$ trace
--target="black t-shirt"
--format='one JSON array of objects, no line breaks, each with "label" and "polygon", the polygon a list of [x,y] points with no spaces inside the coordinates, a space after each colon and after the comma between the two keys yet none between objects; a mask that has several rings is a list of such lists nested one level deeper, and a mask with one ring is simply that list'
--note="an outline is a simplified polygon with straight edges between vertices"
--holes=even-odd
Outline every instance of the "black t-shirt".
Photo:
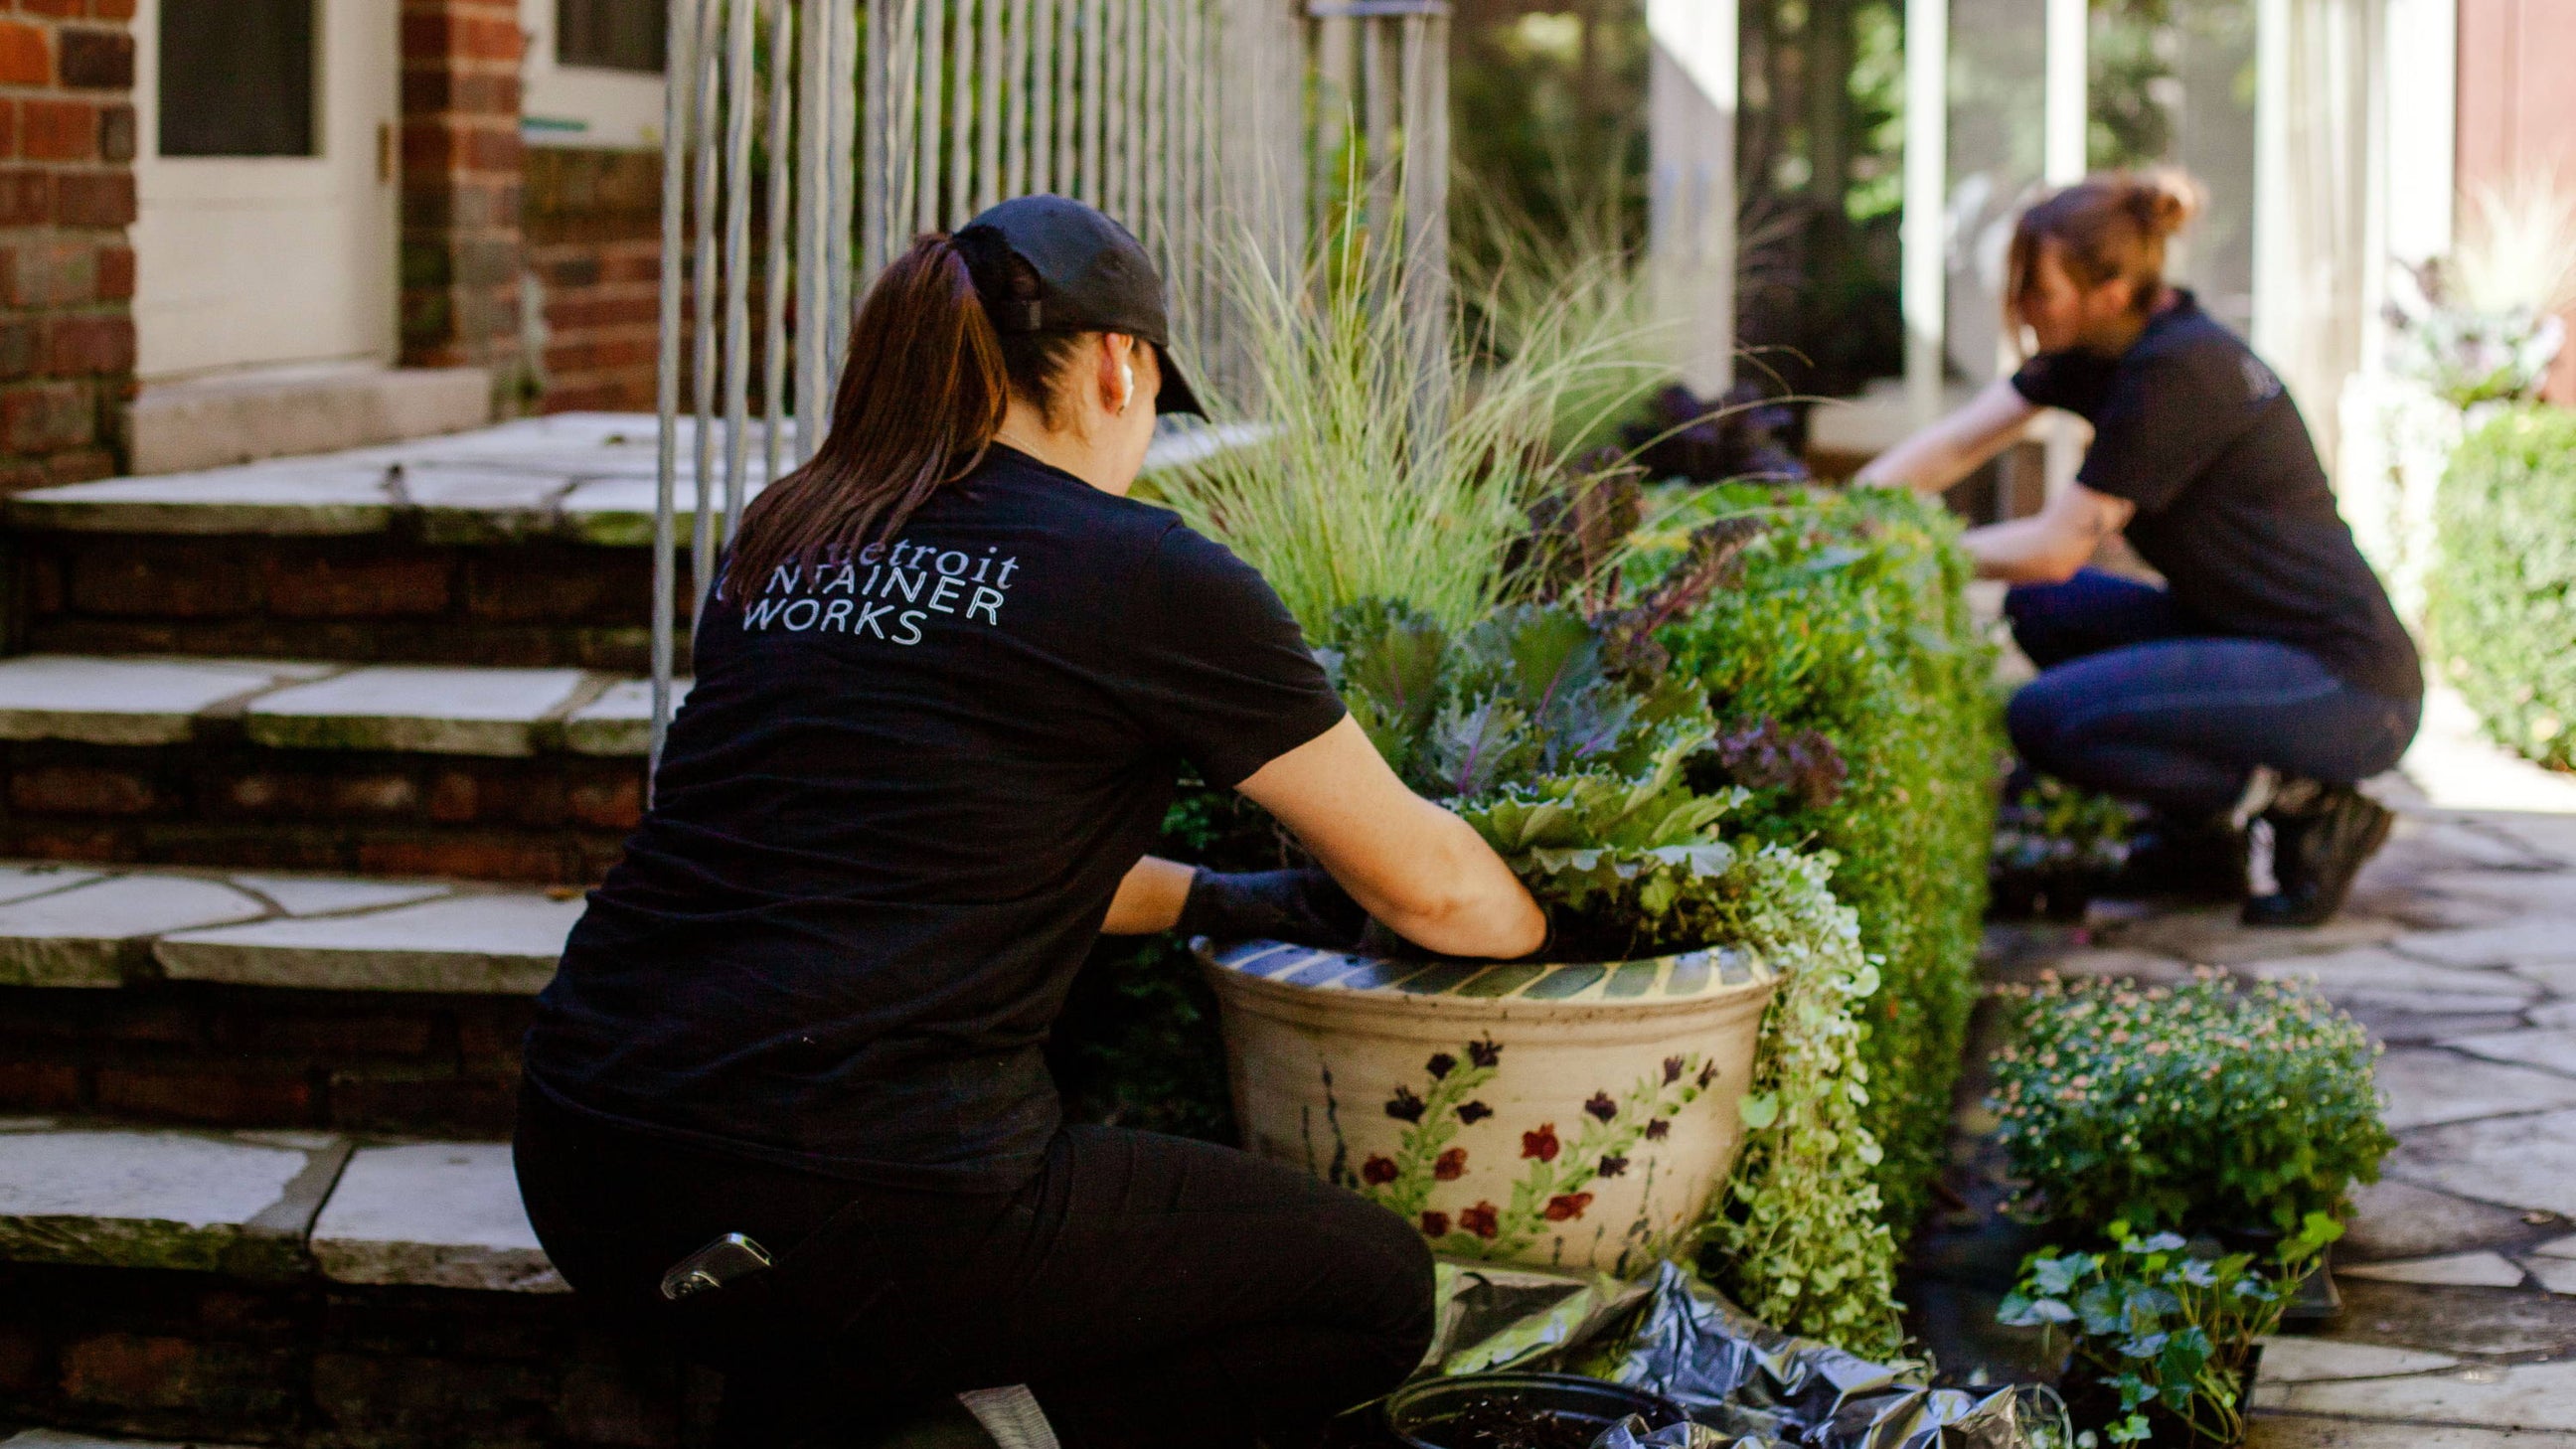
[{"label": "black t-shirt", "polygon": [[936,1188],[1014,1187],[1038,1166],[1060,1110],[1040,1049],[1124,874],[1151,844],[1185,762],[1222,789],[1335,725],[1345,712],[1279,598],[1251,568],[1162,509],[1113,496],[999,445],[970,477],[933,495],[892,546],[781,569],[755,599],[711,601],[695,638],[696,683],[669,732],[654,805],[574,930],[527,1039],[528,1075],[558,1100],[623,1123],[855,1179]]},{"label": "black t-shirt", "polygon": [[2034,357],[2012,378],[2015,389],[2032,403],[2072,411],[2092,423],[2096,433],[2078,476],[2084,486],[2137,506],[2125,533],[2141,555],[2164,575],[2176,604],[2217,634],[2274,640],[2308,650],[2349,683],[2389,696],[2414,699],[2423,690],[2417,651],[2342,518],[2298,409],[2275,374],[2240,339],[2208,316],[2185,291],[2176,304],[2153,317],[2138,341],[2115,359],[2071,350]]}]

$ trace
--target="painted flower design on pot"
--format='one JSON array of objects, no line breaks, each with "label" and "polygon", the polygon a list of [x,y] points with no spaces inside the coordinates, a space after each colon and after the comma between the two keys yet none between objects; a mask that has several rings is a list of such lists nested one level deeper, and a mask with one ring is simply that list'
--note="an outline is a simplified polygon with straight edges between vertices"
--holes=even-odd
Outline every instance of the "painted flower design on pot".
[{"label": "painted flower design on pot", "polygon": [[1600,1088],[1572,1107],[1570,1128],[1559,1129],[1563,1118],[1537,1123],[1519,1132],[1520,1173],[1504,1205],[1483,1196],[1470,1205],[1434,1209],[1429,1201],[1438,1184],[1461,1181],[1468,1171],[1469,1151],[1453,1142],[1459,1130],[1495,1115],[1477,1095],[1500,1071],[1503,1049],[1488,1038],[1434,1054],[1424,1064],[1425,1085],[1398,1084],[1385,1101],[1386,1114],[1406,1126],[1393,1155],[1371,1154],[1363,1161],[1358,1190],[1408,1219],[1442,1252],[1471,1257],[1504,1257],[1519,1253],[1559,1226],[1581,1221],[1595,1200],[1591,1183],[1628,1174],[1641,1144],[1666,1140],[1674,1117],[1715,1079],[1714,1066],[1696,1054],[1666,1058],[1619,1096]]}]

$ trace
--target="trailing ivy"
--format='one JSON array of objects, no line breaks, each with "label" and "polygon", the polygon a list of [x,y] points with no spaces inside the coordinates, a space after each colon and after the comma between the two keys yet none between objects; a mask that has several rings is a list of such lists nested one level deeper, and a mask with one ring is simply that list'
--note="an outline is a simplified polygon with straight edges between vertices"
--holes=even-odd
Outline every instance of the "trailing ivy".
[{"label": "trailing ivy", "polygon": [[1774,1324],[1875,1359],[1893,1356],[1903,1343],[1892,1277],[1896,1248],[1874,1176],[1884,1152],[1863,1117],[1871,1099],[1860,1009],[1881,988],[1880,973],[1861,948],[1858,920],[1829,890],[1830,855],[1803,855],[1776,844],[1763,847],[1746,864],[1756,883],[1732,925],[1733,937],[1756,945],[1785,975],[1766,1020],[1753,1094],[1744,1105],[1749,1138],[1726,1200],[1716,1205],[1706,1229],[1707,1268],[1745,1309]]},{"label": "trailing ivy", "polygon": [[1964,596],[1969,566],[1954,544],[1957,525],[1937,504],[1894,493],[1739,485],[1667,494],[1663,557],[1679,555],[1687,528],[1713,516],[1755,516],[1767,525],[1740,554],[1740,576],[1685,619],[1658,632],[1678,672],[1701,684],[1725,730],[1763,725],[1821,736],[1849,773],[1829,795],[1793,775],[1755,790],[1736,827],[1766,841],[1824,847],[1838,859],[1832,893],[1858,915],[1861,949],[1878,961],[1885,986],[1868,1003],[1869,1034],[1859,1049],[1873,1093],[1859,1117],[1886,1150],[1876,1173],[1888,1220],[1901,1240],[1924,1208],[1928,1180],[1938,1166],[1969,1008],[1984,905],[2001,733],[1990,685],[1993,653],[1972,622]]}]

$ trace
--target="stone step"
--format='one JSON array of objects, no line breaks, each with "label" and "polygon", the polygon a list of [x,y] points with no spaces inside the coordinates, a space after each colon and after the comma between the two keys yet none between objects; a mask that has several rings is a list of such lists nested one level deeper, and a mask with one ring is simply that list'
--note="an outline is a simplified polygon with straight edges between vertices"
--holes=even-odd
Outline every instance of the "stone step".
[{"label": "stone step", "polygon": [[[69,654],[277,657],[649,671],[653,510],[659,451],[650,415],[566,414],[439,438],[190,474],[124,479],[30,490],[6,500],[20,574],[14,635],[26,649]],[[1153,467],[1184,465],[1249,437],[1242,429],[1208,429],[1161,438],[1148,460]],[[691,482],[681,489],[679,613],[694,594],[686,546],[695,503],[696,431],[684,423],[677,444]],[[752,439],[749,491],[766,478],[765,449]]]},{"label": "stone step", "polygon": [[583,904],[573,892],[510,890],[440,881],[69,867],[46,863],[0,866],[0,986],[113,989],[159,981],[199,981],[318,990],[525,995],[542,987]]},{"label": "stone step", "polygon": [[[636,549],[651,544],[659,453],[657,421],[648,414],[575,413],[522,420],[485,429],[283,461],[34,489],[8,499],[8,521],[30,531],[180,535],[284,535],[322,538],[404,533],[427,543],[480,544],[543,540]],[[1166,430],[1148,452],[1146,471],[1190,464],[1256,436],[1239,426]],[[695,509],[697,452],[695,424],[682,418],[676,439],[683,475],[676,507],[684,546]],[[750,431],[745,490],[755,495],[769,478],[764,442],[757,422]],[[720,501],[728,458],[718,435],[713,489]]]},{"label": "stone step", "polygon": [[71,1112],[227,1127],[506,1134],[513,1124],[520,1039],[583,904],[570,890],[517,890],[443,880],[18,865],[0,865],[0,1112]]},{"label": "stone step", "polygon": [[227,1443],[441,1449],[460,1444],[546,1445],[561,1449],[701,1442],[709,1394],[686,1395],[667,1358],[628,1349],[577,1304],[547,1261],[520,1205],[506,1142],[375,1140],[336,1133],[188,1132],[65,1118],[0,1123],[0,1423],[55,1425],[0,1441],[0,1449],[208,1449]]},{"label": "stone step", "polygon": [[440,666],[351,666],[264,660],[34,655],[0,661],[0,853],[73,860],[436,874],[574,885],[599,878],[640,816],[650,708],[650,683],[579,670]]},{"label": "stone step", "polygon": [[520,1204],[508,1144],[501,1142],[377,1142],[316,1132],[194,1132],[73,1119],[31,1118],[0,1123],[0,1261],[223,1273],[266,1280],[313,1276],[340,1283],[537,1294],[569,1291],[548,1263]]}]

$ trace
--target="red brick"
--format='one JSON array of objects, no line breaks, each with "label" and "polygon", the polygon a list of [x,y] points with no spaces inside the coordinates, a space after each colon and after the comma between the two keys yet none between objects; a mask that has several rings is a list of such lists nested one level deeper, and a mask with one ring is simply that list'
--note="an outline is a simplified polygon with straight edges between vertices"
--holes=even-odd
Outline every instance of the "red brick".
[{"label": "red brick", "polygon": [[39,1339],[25,1328],[0,1329],[0,1391],[24,1401],[50,1389],[54,1378],[51,1354]]},{"label": "red brick", "polygon": [[95,104],[85,101],[30,97],[22,102],[22,153],[27,159],[45,161],[77,161],[93,159],[97,153],[99,110]]},{"label": "red brick", "polygon": [[269,609],[284,618],[415,617],[444,613],[450,602],[449,564],[443,559],[390,557],[342,561],[327,559],[263,561]]},{"label": "red brick", "polygon": [[129,246],[118,244],[100,248],[94,259],[97,295],[101,301],[130,300],[135,294],[136,267],[134,250]]},{"label": "red brick", "polygon": [[258,1073],[212,1068],[152,1068],[104,1065],[97,1070],[96,1095],[98,1110],[165,1120],[221,1125],[303,1125],[313,1117],[312,1092],[302,1074]]},{"label": "red brick", "polygon": [[14,809],[41,814],[131,816],[151,813],[161,804],[160,793],[147,775],[100,765],[58,764],[17,771],[9,781],[9,798]]},{"label": "red brick", "polygon": [[92,0],[92,15],[95,19],[121,21],[130,20],[135,17],[137,0]]},{"label": "red brick", "polygon": [[135,84],[135,54],[133,38],[121,32],[83,28],[65,28],[57,34],[59,83],[70,88],[131,91]]},{"label": "red brick", "polygon": [[19,8],[28,13],[55,18],[79,18],[84,14],[85,0],[20,0]]},{"label": "red brick", "polygon": [[341,1059],[364,1057],[416,1058],[430,1053],[438,1038],[440,1024],[433,1013],[419,1011],[358,1014],[339,1013],[282,1015],[272,1008],[244,1014],[238,1031],[227,1031],[225,1044],[302,1057],[310,1055]]},{"label": "red brick", "polygon": [[506,1135],[514,1124],[518,1077],[514,1061],[485,1078],[462,1077],[451,1071],[440,1073],[369,1071],[334,1072],[329,1079],[327,1125],[342,1130],[391,1130],[418,1134],[425,1126],[445,1131],[465,1131]]},{"label": "red brick", "polygon": [[40,27],[16,21],[0,21],[0,84],[19,85],[46,85],[52,82],[52,64],[46,35]]},{"label": "red brick", "polygon": [[18,159],[21,155],[21,115],[19,102],[13,98],[0,98],[0,159]]},{"label": "red brick", "polygon": [[479,792],[477,779],[470,773],[462,770],[447,770],[439,773],[432,783],[428,797],[427,810],[431,819],[443,823],[465,823],[474,820],[479,812]]},{"label": "red brick", "polygon": [[56,376],[132,371],[136,358],[136,335],[132,317],[123,315],[62,316],[49,322],[45,366]]},{"label": "red brick", "polygon": [[574,784],[568,794],[571,815],[581,824],[602,828],[625,830],[633,828],[642,819],[642,780],[640,776],[619,781],[593,781]]},{"label": "red brick", "polygon": [[0,304],[47,310],[80,305],[92,301],[98,289],[98,253],[86,245],[31,240],[26,244],[0,253]]},{"label": "red brick", "polygon": [[332,813],[367,816],[402,815],[417,809],[420,799],[418,788],[409,776],[397,773],[375,773],[366,775],[334,778],[326,791]]},{"label": "red brick", "polygon": [[99,151],[105,161],[120,163],[131,162],[136,154],[138,117],[134,106],[122,104],[110,104],[101,108]]},{"label": "red brick", "polygon": [[189,1406],[202,1378],[196,1345],[176,1337],[110,1333],[77,1340],[65,1346],[62,1355],[62,1390],[73,1401],[132,1407],[180,1408]]},{"label": "red brick", "polygon": [[53,454],[45,460],[44,469],[49,485],[54,485],[103,480],[117,475],[119,471],[116,457],[106,449],[91,447]]},{"label": "red brick", "polygon": [[53,218],[53,179],[49,173],[19,168],[0,169],[0,226],[32,226],[50,223]]},{"label": "red brick", "polygon": [[0,1105],[15,1111],[74,1111],[82,1107],[78,1066],[68,1063],[51,1063],[16,1060],[0,1062]]},{"label": "red brick", "polygon": [[24,384],[0,396],[0,446],[17,453],[42,453],[86,444],[94,440],[96,418],[88,397],[80,389],[67,383]]},{"label": "red brick", "polygon": [[189,558],[163,553],[140,554],[102,548],[83,551],[73,562],[70,594],[74,608],[83,612],[128,617],[216,617],[252,613],[258,608],[257,575],[241,561],[215,556]]},{"label": "red brick", "polygon": [[120,170],[108,172],[70,173],[55,178],[55,218],[64,225],[118,229],[133,224],[138,214],[136,181],[131,171]]},{"label": "red brick", "polygon": [[483,880],[554,881],[563,878],[566,865],[562,851],[550,844],[507,837],[468,837],[364,842],[358,849],[359,868],[367,873],[449,875]]},{"label": "red brick", "polygon": [[35,373],[40,357],[41,329],[36,321],[27,319],[0,320],[0,381],[12,381]]}]

